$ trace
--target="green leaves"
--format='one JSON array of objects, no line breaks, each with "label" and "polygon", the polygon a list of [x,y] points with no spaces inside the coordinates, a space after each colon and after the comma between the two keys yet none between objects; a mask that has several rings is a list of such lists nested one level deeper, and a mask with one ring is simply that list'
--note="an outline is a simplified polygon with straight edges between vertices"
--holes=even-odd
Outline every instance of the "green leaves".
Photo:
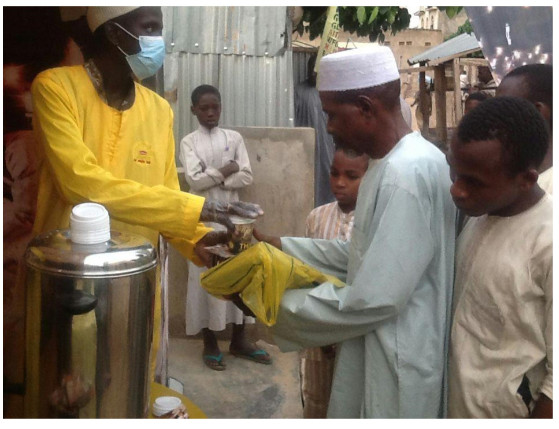
[{"label": "green leaves", "polygon": [[386,18],[388,23],[391,24],[393,24],[395,20],[397,12],[397,11],[393,9],[391,9],[388,13]]},{"label": "green leaves", "polygon": [[368,24],[371,24],[376,18],[378,16],[379,8],[378,6],[375,6],[371,12],[369,17]]},{"label": "green leaves", "polygon": [[398,15],[399,7],[380,7],[376,6],[372,7],[368,7],[358,6],[355,13],[358,22],[361,26],[365,25],[368,26],[374,22],[379,15],[379,11],[381,13],[389,24],[392,24],[395,20],[397,13]]},{"label": "green leaves", "polygon": [[442,11],[446,12],[447,16],[451,19],[457,15],[463,8],[464,7],[458,6],[448,6],[446,7],[442,6],[438,6],[438,9]]},{"label": "green leaves", "polygon": [[[359,36],[368,36],[370,41],[375,42],[375,41],[384,42],[384,32],[390,31],[394,34],[409,27],[411,16],[406,8],[401,8],[397,6],[361,6],[355,7],[343,6],[338,8],[340,29]],[[305,32],[309,33],[310,41],[321,35],[326,21],[327,7],[303,7],[304,11],[303,19],[299,25],[293,30],[301,35]],[[309,23],[304,27],[303,22]]]},{"label": "green leaves", "polygon": [[366,17],[366,8],[362,6],[358,6],[356,11],[357,19],[360,25],[363,25],[365,21]]}]

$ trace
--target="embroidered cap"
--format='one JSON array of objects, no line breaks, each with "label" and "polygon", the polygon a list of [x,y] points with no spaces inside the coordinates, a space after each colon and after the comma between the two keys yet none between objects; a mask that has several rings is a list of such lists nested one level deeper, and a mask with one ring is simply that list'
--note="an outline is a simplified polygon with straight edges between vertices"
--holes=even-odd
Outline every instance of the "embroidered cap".
[{"label": "embroidered cap", "polygon": [[374,46],[372,47],[360,48],[343,51],[327,55],[322,58],[320,62],[319,75],[319,91],[340,91],[367,88],[376,86],[399,79],[399,73],[395,58],[390,48],[383,46]]}]

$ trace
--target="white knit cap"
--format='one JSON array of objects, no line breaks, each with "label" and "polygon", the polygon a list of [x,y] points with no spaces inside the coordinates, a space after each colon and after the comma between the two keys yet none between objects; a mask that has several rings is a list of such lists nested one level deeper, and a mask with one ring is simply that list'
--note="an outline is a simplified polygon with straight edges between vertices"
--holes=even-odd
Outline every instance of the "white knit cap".
[{"label": "white knit cap", "polygon": [[100,26],[106,22],[113,19],[128,13],[138,8],[140,6],[136,6],[130,7],[123,6],[121,7],[88,7],[87,14],[87,20],[90,30],[93,32]]},{"label": "white knit cap", "polygon": [[383,46],[374,46],[372,47],[360,48],[343,51],[327,55],[322,58],[320,62],[319,73],[319,91],[340,91],[367,88],[376,86],[399,79],[399,73],[394,56],[390,48]]}]

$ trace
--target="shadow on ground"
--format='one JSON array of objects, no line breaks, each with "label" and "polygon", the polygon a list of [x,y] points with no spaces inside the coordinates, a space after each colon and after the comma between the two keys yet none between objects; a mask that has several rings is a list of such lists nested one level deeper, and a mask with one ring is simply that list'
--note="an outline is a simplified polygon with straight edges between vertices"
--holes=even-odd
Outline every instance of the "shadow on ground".
[{"label": "shadow on ground", "polygon": [[277,346],[269,344],[261,339],[256,343],[271,355],[273,362],[270,366],[235,357],[228,352],[229,341],[219,339],[219,346],[223,353],[227,369],[223,371],[215,371],[206,367],[202,360],[203,341],[197,337],[170,338],[169,345],[168,375],[183,384],[184,394],[198,406],[210,418],[262,418],[302,418],[302,411],[299,388],[298,356],[296,352],[282,354]]}]

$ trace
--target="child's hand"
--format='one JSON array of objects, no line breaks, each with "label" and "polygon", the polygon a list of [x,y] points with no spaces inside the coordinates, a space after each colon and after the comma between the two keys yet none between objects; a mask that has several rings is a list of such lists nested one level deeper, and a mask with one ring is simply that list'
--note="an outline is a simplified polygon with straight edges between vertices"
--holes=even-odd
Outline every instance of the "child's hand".
[{"label": "child's hand", "polygon": [[231,160],[231,161],[221,168],[219,170],[223,175],[226,178],[235,173],[239,171],[239,166],[237,162],[233,160]]},{"label": "child's hand", "polygon": [[281,238],[276,236],[266,235],[262,233],[255,228],[254,230],[253,228],[253,235],[257,241],[263,241],[281,250],[282,249],[281,242]]}]

